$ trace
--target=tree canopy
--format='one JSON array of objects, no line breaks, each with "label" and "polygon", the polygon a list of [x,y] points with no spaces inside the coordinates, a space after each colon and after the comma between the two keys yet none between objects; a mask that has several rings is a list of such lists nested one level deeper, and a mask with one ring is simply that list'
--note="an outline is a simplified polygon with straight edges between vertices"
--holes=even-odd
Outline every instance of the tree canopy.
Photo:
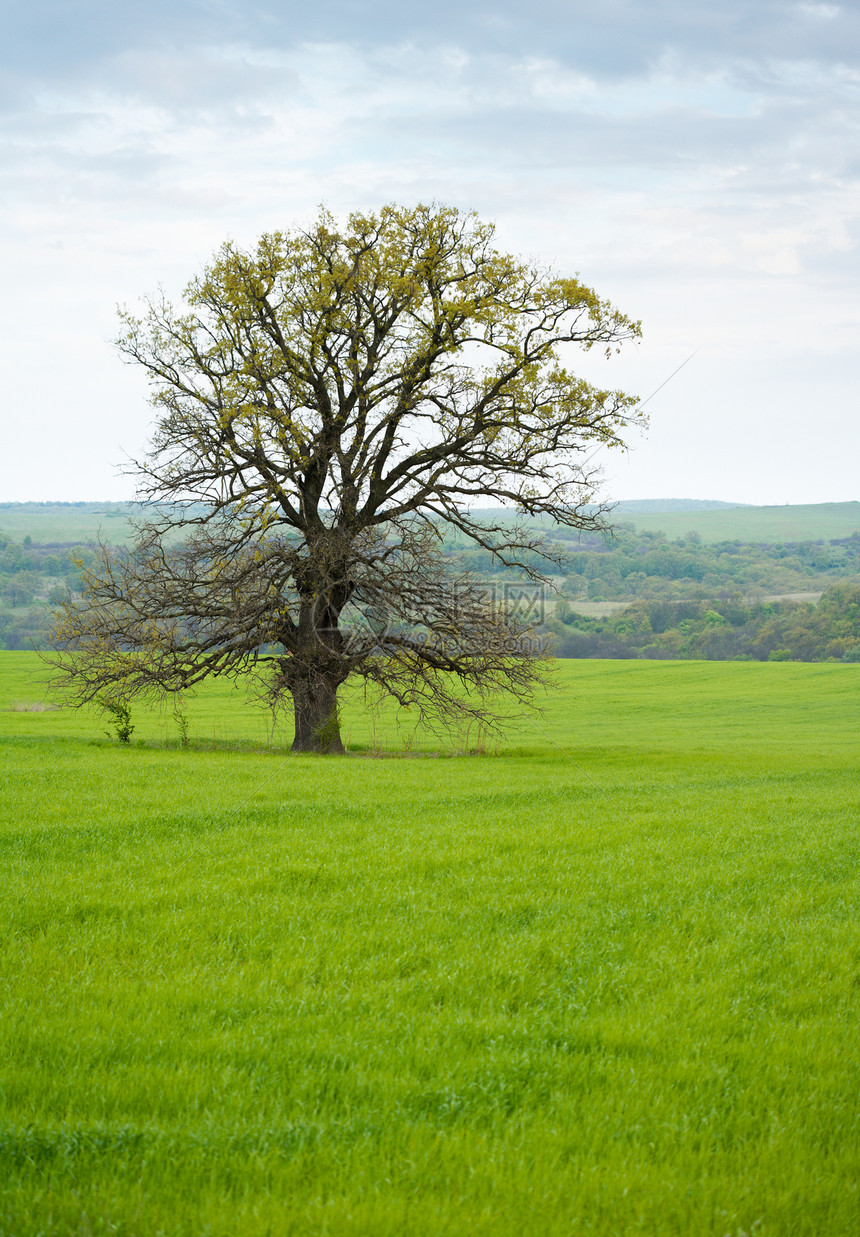
[{"label": "tree canopy", "polygon": [[539,681],[544,665],[525,618],[441,554],[441,536],[452,529],[500,563],[542,580],[535,554],[551,563],[553,548],[520,513],[575,528],[600,528],[604,510],[594,503],[594,449],[622,446],[624,432],[643,416],[632,396],[590,384],[567,369],[569,347],[614,351],[641,328],[582,283],[497,251],[492,225],[452,207],[389,207],[339,223],[324,210],[308,229],[263,235],[252,253],[227,242],[188,288],[179,310],[162,297],[148,302],[142,315],[123,313],[122,355],[148,373],[159,415],[150,454],[136,464],[141,499],[153,505],[130,552],[103,550],[86,575],[84,594],[65,603],[55,633],[57,667],[69,697],[80,704],[108,691],[121,695],[183,691],[210,674],[251,674],[270,703],[292,698],[296,750],[340,751],[336,693],[351,675],[414,708],[431,724],[459,718],[491,721],[501,715],[500,692],[519,708]]}]

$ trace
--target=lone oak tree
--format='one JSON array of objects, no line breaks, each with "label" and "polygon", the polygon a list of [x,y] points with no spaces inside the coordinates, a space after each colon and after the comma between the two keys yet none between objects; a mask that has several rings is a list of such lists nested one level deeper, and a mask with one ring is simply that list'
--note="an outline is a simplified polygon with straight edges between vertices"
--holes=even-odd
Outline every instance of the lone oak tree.
[{"label": "lone oak tree", "polygon": [[104,548],[84,576],[83,595],[66,599],[56,624],[54,665],[72,702],[182,691],[212,674],[251,674],[271,705],[291,697],[295,719],[294,751],[342,752],[337,705],[339,685],[355,674],[432,723],[500,717],[500,692],[519,710],[541,677],[544,661],[522,618],[451,564],[440,542],[452,530],[508,567],[545,580],[537,563],[555,557],[529,517],[540,516],[576,529],[603,526],[588,458],[598,446],[622,446],[622,431],[641,416],[632,396],[591,386],[565,369],[560,351],[566,344],[612,351],[640,329],[587,286],[497,251],[492,226],[454,208],[391,206],[372,214],[352,214],[344,227],[323,210],[308,231],[265,234],[251,254],[228,242],[185,291],[186,308],[178,313],[164,298],[148,303],[143,318],[124,313],[120,352],[147,371],[160,414],[150,454],[135,466],[147,512],[130,551]]}]

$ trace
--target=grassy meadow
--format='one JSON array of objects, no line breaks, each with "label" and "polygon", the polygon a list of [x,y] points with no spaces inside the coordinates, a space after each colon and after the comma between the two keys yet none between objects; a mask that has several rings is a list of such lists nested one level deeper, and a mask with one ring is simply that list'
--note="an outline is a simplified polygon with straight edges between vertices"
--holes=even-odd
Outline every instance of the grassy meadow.
[{"label": "grassy meadow", "polygon": [[0,503],[0,533],[18,542],[29,536],[35,542],[43,544],[59,543],[63,544],[92,542],[100,538],[115,544],[122,544],[130,540],[131,528],[129,519],[136,509],[130,503]]},{"label": "grassy meadow", "polygon": [[131,745],[110,742],[98,717],[46,709],[35,655],[0,652],[0,969],[0,1235],[420,1235],[626,1234],[853,1235],[860,1229],[860,664],[565,661],[545,715],[470,756],[395,730],[392,720],[346,711],[347,758],[288,756],[289,730],[277,731],[229,685],[216,685],[188,703],[189,748],[182,748],[172,717],[138,712]]},{"label": "grassy meadow", "polygon": [[797,542],[845,538],[860,530],[860,501],[849,501],[840,503],[798,504],[775,506],[746,506],[710,510],[624,513],[623,504],[617,515],[618,520],[633,522],[638,531],[664,531],[669,538],[685,536],[689,531],[695,531],[708,543],[736,540],[744,542]]},{"label": "grassy meadow", "polygon": [[[744,542],[789,542],[844,538],[860,530],[860,500],[837,503],[726,507],[699,509],[639,510],[640,504],[622,502],[616,507],[613,522],[632,522],[639,531],[664,531],[669,538],[683,537],[690,531],[698,532],[707,544],[735,539]],[[134,535],[129,517],[141,515],[141,509],[130,503],[0,503],[0,532],[19,542],[29,535],[35,543],[86,543],[100,538],[114,544],[125,544]]]}]

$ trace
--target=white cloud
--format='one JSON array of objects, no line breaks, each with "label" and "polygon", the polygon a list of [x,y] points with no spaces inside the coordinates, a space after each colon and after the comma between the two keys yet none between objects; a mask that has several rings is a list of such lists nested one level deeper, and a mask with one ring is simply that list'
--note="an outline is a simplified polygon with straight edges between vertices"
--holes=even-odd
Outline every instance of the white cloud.
[{"label": "white cloud", "polygon": [[842,12],[842,8],[837,5],[822,3],[800,3],[795,6],[799,14],[805,17],[827,21],[831,21],[840,16]]},{"label": "white cloud", "polygon": [[[450,201],[498,219],[501,244],[573,268],[645,323],[646,343],[618,367],[619,383],[647,391],[702,342],[707,350],[655,402],[654,429],[617,481],[640,494],[674,492],[670,475],[697,480],[701,495],[774,501],[852,497],[857,486],[847,438],[856,433],[860,175],[854,16],[833,5],[779,5],[767,19],[739,0],[716,7],[661,1],[650,7],[622,4],[600,17],[590,5],[563,4],[524,27],[521,6],[447,8],[429,36],[418,6],[358,34],[347,19],[325,32],[295,9],[294,40],[265,3],[253,39],[230,4],[212,7],[198,42],[181,3],[169,39],[124,36],[118,24],[61,64],[15,72],[8,82],[0,145],[6,173],[0,246],[11,294],[3,307],[4,397],[19,443],[0,466],[0,498],[121,496],[129,487],[111,474],[121,444],[139,450],[150,416],[141,384],[110,355],[114,305],[164,284],[175,293],[227,234],[249,243],[261,230],[305,219],[322,199],[338,211],[418,198]],[[816,432],[833,447],[819,476],[807,469],[808,443],[799,431],[813,389],[828,392],[816,408]],[[51,425],[51,448],[37,478],[20,467],[33,423]],[[721,425],[731,440],[734,471],[715,445]]]}]

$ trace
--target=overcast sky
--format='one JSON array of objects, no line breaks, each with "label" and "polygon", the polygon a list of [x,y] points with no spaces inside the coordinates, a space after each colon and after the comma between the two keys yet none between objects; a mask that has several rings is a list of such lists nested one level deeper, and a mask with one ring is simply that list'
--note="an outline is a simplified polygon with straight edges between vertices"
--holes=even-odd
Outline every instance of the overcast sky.
[{"label": "overcast sky", "polygon": [[112,353],[116,308],[162,286],[175,296],[225,237],[249,244],[261,230],[306,223],[322,201],[334,211],[433,200],[473,209],[496,221],[501,247],[551,262],[562,273],[575,272],[643,324],[644,341],[615,362],[583,361],[583,373],[647,397],[694,352],[691,360],[650,400],[651,428],[624,457],[606,460],[606,493],[613,498],[692,497],[766,503],[860,499],[860,5],[751,0],[559,0],[529,5],[520,0],[298,4],[291,0],[32,0],[4,6],[0,111],[3,437],[0,446],[0,500],[126,498],[135,488],[117,469],[146,443],[153,415],[144,381]]}]

